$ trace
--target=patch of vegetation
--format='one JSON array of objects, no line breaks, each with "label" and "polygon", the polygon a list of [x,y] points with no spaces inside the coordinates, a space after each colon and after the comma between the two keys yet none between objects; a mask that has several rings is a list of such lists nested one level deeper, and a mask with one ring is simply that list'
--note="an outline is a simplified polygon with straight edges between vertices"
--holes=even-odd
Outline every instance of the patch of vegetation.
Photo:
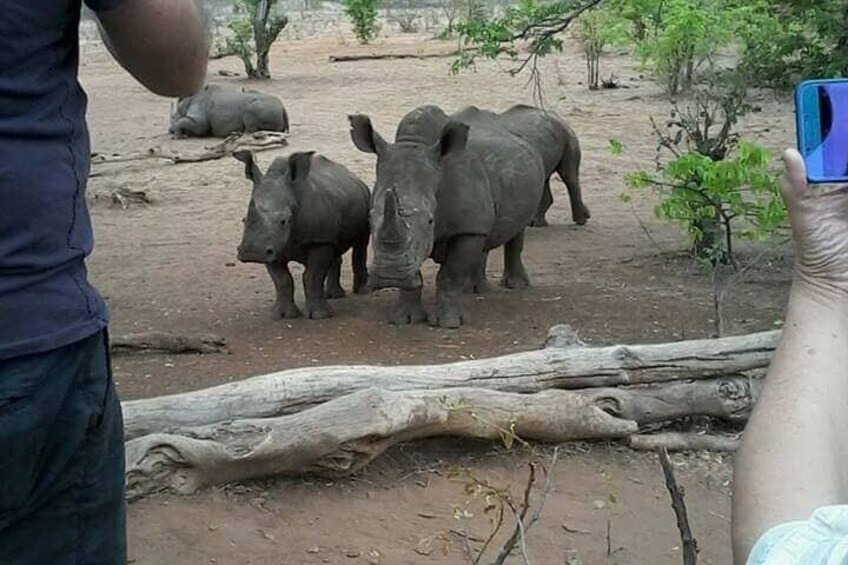
[{"label": "patch of vegetation", "polygon": [[380,30],[380,26],[377,22],[379,0],[344,0],[343,4],[345,13],[352,21],[355,35],[361,44],[367,44],[377,36]]},{"label": "patch of vegetation", "polygon": [[243,62],[247,76],[253,79],[270,79],[269,62],[269,54],[271,46],[288,23],[288,18],[284,15],[273,13],[273,7],[279,0],[235,0],[234,7],[234,15],[227,25],[231,34],[226,38],[224,47],[221,54],[230,54],[237,55]]}]

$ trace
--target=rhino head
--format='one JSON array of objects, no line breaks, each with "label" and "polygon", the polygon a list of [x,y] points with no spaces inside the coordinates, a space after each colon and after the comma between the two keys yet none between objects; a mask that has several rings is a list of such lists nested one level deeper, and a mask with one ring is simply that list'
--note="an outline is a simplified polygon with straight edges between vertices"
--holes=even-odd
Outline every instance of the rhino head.
[{"label": "rhino head", "polygon": [[309,174],[313,152],[292,153],[288,158],[280,157],[274,160],[265,174],[261,172],[251,151],[237,151],[232,155],[245,164],[245,176],[254,183],[244,223],[242,239],[238,249],[238,260],[244,262],[272,263],[281,259],[291,236],[293,220],[297,212],[298,204],[296,193],[297,185],[305,181]]},{"label": "rhino head", "polygon": [[377,155],[376,181],[372,194],[370,216],[373,250],[373,258],[369,270],[369,278],[374,289],[390,287],[413,289],[421,286],[420,267],[431,254],[436,234],[436,211],[439,188],[445,180],[442,173],[442,161],[450,155],[464,150],[468,135],[468,127],[455,121],[445,124],[435,142],[429,139],[406,137],[391,145],[373,129],[370,119],[362,114],[349,116],[352,141],[359,150]]}]

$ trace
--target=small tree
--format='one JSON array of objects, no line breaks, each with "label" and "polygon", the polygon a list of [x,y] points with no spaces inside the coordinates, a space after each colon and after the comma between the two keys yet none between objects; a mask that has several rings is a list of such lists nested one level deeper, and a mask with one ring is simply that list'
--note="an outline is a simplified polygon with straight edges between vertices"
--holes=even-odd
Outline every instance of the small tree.
[{"label": "small tree", "polygon": [[355,35],[361,44],[366,44],[376,37],[380,29],[377,20],[379,0],[344,0],[344,10],[353,23]]},{"label": "small tree", "polygon": [[716,0],[665,0],[658,3],[658,7],[653,11],[655,26],[644,33],[644,39],[637,43],[637,52],[644,63],[648,64],[656,76],[665,86],[669,94],[673,95],[692,86],[696,73],[702,65],[710,62],[717,52],[730,41],[729,11]]},{"label": "small tree", "polygon": [[228,25],[232,35],[226,38],[225,45],[226,52],[237,55],[243,62],[247,76],[254,79],[270,79],[269,62],[269,54],[271,46],[288,23],[288,18],[283,15],[272,14],[272,9],[278,0],[236,0],[234,7],[235,15]]},{"label": "small tree", "polygon": [[[697,93],[692,103],[682,109],[675,104],[664,129],[652,121],[658,140],[657,172],[642,170],[629,174],[626,180],[631,189],[651,189],[660,199],[655,209],[657,216],[680,223],[692,241],[697,257],[709,265],[724,263],[735,264],[733,242],[735,238],[764,239],[785,226],[786,213],[779,193],[776,173],[772,171],[769,152],[753,143],[742,141],[733,129],[739,117],[748,110],[743,86],[718,86],[727,78],[716,78],[710,87]],[[661,163],[661,151],[668,151],[673,156],[669,162]]]},{"label": "small tree", "polygon": [[627,39],[626,21],[615,13],[606,9],[596,9],[585,13],[578,18],[576,28],[575,35],[583,47],[586,59],[588,88],[596,91],[600,86],[600,58],[606,46],[623,42]]}]

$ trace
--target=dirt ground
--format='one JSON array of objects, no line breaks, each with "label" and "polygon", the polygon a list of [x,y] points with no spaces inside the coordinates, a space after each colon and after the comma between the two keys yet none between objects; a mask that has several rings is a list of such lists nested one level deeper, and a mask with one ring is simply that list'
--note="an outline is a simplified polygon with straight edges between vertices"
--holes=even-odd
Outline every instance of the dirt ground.
[{"label": "dirt ground", "polygon": [[[534,286],[524,292],[495,289],[488,295],[466,298],[471,322],[458,331],[390,326],[383,320],[392,292],[350,297],[334,303],[335,317],[325,321],[270,319],[273,288],[262,266],[238,264],[234,255],[250,190],[241,165],[232,159],[174,166],[150,161],[97,166],[88,188],[97,244],[89,265],[91,276],[110,304],[115,334],[152,329],[186,334],[217,333],[229,340],[231,355],[175,356],[153,354],[115,358],[115,374],[124,400],[196,389],[285,368],[322,364],[435,362],[489,356],[540,347],[550,325],[569,322],[589,342],[658,342],[713,335],[715,314],[709,284],[686,254],[679,232],[654,220],[651,201],[641,198],[622,204],[623,173],[652,164],[655,150],[648,117],[665,115],[669,109],[660,89],[620,54],[605,59],[605,73],[615,72],[624,88],[591,93],[583,86],[584,62],[573,46],[573,53],[547,59],[541,66],[546,105],[562,114],[580,135],[583,151],[582,184],[593,217],[584,228],[573,225],[563,184],[556,179],[550,228],[529,230],[524,258]],[[396,449],[356,477],[333,483],[317,480],[263,482],[204,491],[193,497],[154,497],[129,506],[130,556],[135,564],[463,563],[461,545],[449,530],[464,527],[453,513],[466,500],[461,483],[446,477],[450,465],[467,465],[478,476],[521,490],[526,475],[525,460],[496,447],[455,440],[434,440]],[[328,63],[328,55],[358,50],[419,52],[451,46],[407,35],[361,49],[332,38],[280,42],[272,53],[273,80],[253,86],[280,95],[290,112],[292,127],[289,148],[259,154],[260,164],[293,150],[316,150],[346,165],[369,183],[373,180],[374,158],[356,151],[349,139],[346,113],[367,112],[381,132],[390,137],[399,118],[416,105],[435,102],[450,112],[470,103],[498,110],[518,102],[533,102],[526,76],[511,77],[501,72],[504,64],[481,63],[476,71],[449,77],[446,59]],[[679,541],[656,458],[609,445],[565,445],[542,519],[529,536],[532,563],[679,563]],[[124,154],[158,146],[196,152],[211,141],[171,140],[166,133],[170,101],[145,92],[116,65],[98,43],[83,45],[81,78],[90,96],[89,118],[94,152]],[[704,563],[729,563],[730,467],[726,457],[689,455],[677,457]],[[781,316],[790,278],[785,248],[763,258],[730,287],[721,308],[727,333],[770,329]],[[774,150],[793,143],[790,102],[764,95],[742,131]],[[113,206],[107,194],[119,187],[147,190],[157,198],[153,205]],[[211,61],[208,81],[246,87],[246,80],[220,76],[218,70],[242,71],[237,59]],[[484,535],[487,520],[479,513],[469,520],[472,533]],[[611,136],[623,142],[625,153],[616,157],[606,150]],[[493,255],[488,276],[500,277],[500,258]],[[435,269],[424,273],[431,303]],[[742,256],[758,256],[760,248],[749,248]],[[346,267],[343,284],[350,289],[351,275]],[[608,524],[612,557],[606,557]]]}]

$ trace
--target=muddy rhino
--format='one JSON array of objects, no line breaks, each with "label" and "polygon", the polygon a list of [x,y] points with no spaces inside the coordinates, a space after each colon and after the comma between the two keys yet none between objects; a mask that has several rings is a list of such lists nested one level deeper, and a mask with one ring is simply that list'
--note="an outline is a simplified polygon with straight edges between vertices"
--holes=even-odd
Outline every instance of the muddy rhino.
[{"label": "muddy rhino", "polygon": [[294,301],[294,282],[288,266],[292,260],[305,266],[303,283],[306,300],[306,315],[315,320],[332,315],[326,299],[343,297],[345,293],[340,284],[342,255],[352,248],[353,284],[355,293],[367,293],[367,250],[369,239],[369,191],[366,185],[345,167],[313,152],[301,152],[275,159],[263,175],[250,151],[238,151],[233,156],[245,164],[245,176],[254,183],[244,223],[243,237],[238,249],[238,259],[243,262],[264,263],[276,289],[275,317],[294,318],[302,315]]},{"label": "muddy rhino", "polygon": [[500,114],[472,106],[464,108],[451,117],[466,124],[485,124],[496,127],[500,126],[526,140],[540,155],[545,171],[546,179],[543,195],[537,212],[531,225],[541,227],[548,225],[546,214],[553,203],[553,198],[550,186],[550,178],[555,171],[565,184],[569,195],[573,221],[579,225],[584,225],[590,217],[589,209],[583,201],[579,177],[579,172],[581,161],[581,150],[578,137],[572,128],[556,113],[527,105],[515,105]]},{"label": "muddy rhino", "polygon": [[230,90],[218,85],[206,85],[203,89],[193,95],[181,98],[172,117],[169,132],[179,137],[226,137],[233,133],[252,133],[260,130],[285,132],[289,131],[288,115],[282,103],[277,97],[253,90]]},{"label": "muddy rhino", "polygon": [[422,286],[421,265],[428,257],[440,264],[437,280],[436,307],[430,319],[434,325],[451,328],[459,327],[465,321],[461,301],[463,289],[479,272],[485,252],[501,245],[505,247],[503,284],[509,288],[523,288],[530,283],[521,259],[524,231],[537,211],[544,185],[544,170],[538,153],[523,139],[501,128],[473,127],[451,119],[436,106],[423,106],[407,114],[399,125],[394,143],[389,143],[375,131],[369,117],[362,115],[349,116],[353,143],[360,151],[377,154],[376,181],[371,200],[371,224],[374,256],[369,269],[369,279],[373,288],[396,287],[401,289],[399,300],[390,313],[390,320],[395,323],[411,323],[427,320],[427,315],[421,300]]}]

